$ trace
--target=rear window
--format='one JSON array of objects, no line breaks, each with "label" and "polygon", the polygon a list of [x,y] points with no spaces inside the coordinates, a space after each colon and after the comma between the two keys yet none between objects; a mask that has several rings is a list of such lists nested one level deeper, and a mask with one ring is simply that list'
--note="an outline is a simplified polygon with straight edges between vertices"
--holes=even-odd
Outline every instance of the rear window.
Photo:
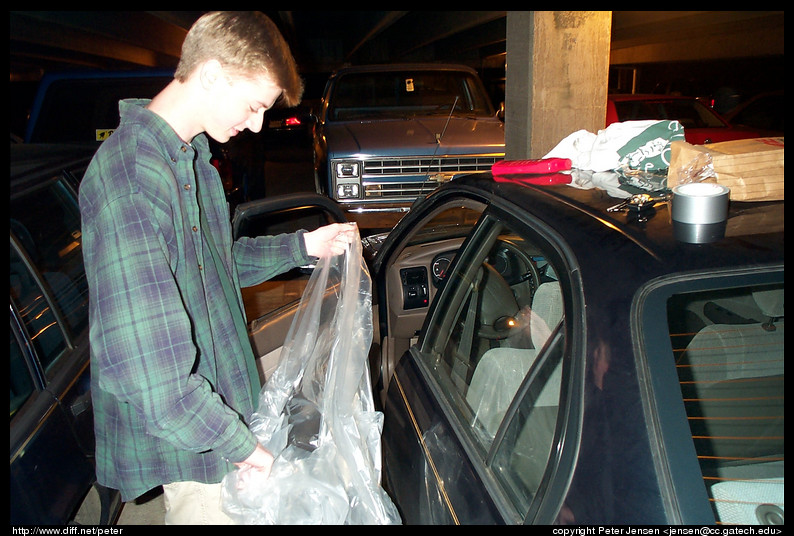
[{"label": "rear window", "polygon": [[781,284],[751,284],[672,294],[667,302],[667,315],[675,367],[693,444],[710,505],[719,524],[783,524],[784,492],[784,319],[783,302],[784,288]]},{"label": "rear window", "polygon": [[683,99],[679,100],[628,100],[615,102],[615,107],[620,121],[637,120],[677,120],[685,128],[713,128],[726,126],[710,109],[695,99]]}]

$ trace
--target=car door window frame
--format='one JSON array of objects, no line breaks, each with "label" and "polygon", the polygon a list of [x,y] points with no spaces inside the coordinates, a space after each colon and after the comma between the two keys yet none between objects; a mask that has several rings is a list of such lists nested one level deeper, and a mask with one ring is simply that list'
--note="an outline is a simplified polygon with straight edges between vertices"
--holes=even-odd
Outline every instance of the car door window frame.
[{"label": "car door window frame", "polygon": [[[86,331],[88,319],[87,296],[87,285],[84,290],[85,296],[85,306],[80,310],[75,310],[80,317],[79,322],[73,322],[69,317],[73,312],[65,310],[64,305],[56,294],[56,290],[48,279],[23,242],[22,238],[15,235],[13,225],[11,231],[11,247],[15,249],[17,254],[38,286],[47,302],[65,342],[66,350],[73,350],[77,344],[78,331]],[[32,188],[13,195],[12,200],[47,190],[51,190],[53,195],[64,202],[58,204],[61,210],[68,211],[77,224],[71,233],[74,240],[70,246],[72,249],[81,247],[81,238],[79,208],[77,204],[77,187],[79,183],[74,173],[66,170],[54,174],[50,179],[37,184]],[[69,280],[67,285],[62,290],[71,291],[77,289],[77,282]],[[84,278],[84,270],[82,266],[82,254],[79,258],[80,265],[76,273]],[[64,251],[62,255],[67,255],[69,251]],[[61,275],[60,269],[56,274]]]},{"label": "car door window frame", "polygon": [[529,375],[533,377],[553,348],[558,348],[562,343],[563,381],[560,387],[560,402],[550,456],[547,460],[539,491],[526,511],[517,511],[490,467],[495,452],[500,448],[505,429],[515,416],[523,400],[532,389],[533,378],[525,378],[500,424],[500,430],[488,453],[484,453],[482,447],[473,436],[467,421],[447,398],[445,391],[426,359],[434,343],[428,337],[430,327],[443,306],[465,294],[461,288],[444,289],[432,303],[421,333],[418,346],[412,349],[412,354],[427,378],[430,385],[472,461],[481,460],[475,466],[506,519],[529,523],[544,519],[550,523],[555,519],[570,480],[568,472],[558,470],[569,465],[572,469],[579,438],[579,423],[583,405],[584,365],[580,360],[572,359],[576,352],[582,353],[585,336],[581,316],[573,314],[573,307],[581,305],[581,282],[574,258],[562,239],[550,231],[540,222],[533,222],[528,226],[510,215],[510,211],[502,211],[491,206],[484,211],[482,217],[465,241],[450,270],[454,272],[457,263],[476,255],[484,256],[482,245],[484,240],[503,224],[508,226],[510,230],[543,244],[547,248],[555,266],[559,268],[564,300],[564,318],[568,319],[558,326],[537,359],[538,364]]}]

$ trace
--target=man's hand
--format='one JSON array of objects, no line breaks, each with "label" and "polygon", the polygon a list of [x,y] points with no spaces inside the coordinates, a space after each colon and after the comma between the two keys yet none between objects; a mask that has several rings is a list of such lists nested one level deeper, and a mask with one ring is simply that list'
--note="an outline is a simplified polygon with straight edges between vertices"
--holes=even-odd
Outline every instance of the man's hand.
[{"label": "man's hand", "polygon": [[252,454],[242,462],[234,463],[242,472],[253,470],[263,473],[266,478],[269,475],[274,461],[273,455],[260,444],[258,442]]},{"label": "man's hand", "polygon": [[333,223],[304,234],[306,248],[308,255],[320,258],[328,257],[344,253],[346,249],[355,237],[355,224],[347,223]]}]

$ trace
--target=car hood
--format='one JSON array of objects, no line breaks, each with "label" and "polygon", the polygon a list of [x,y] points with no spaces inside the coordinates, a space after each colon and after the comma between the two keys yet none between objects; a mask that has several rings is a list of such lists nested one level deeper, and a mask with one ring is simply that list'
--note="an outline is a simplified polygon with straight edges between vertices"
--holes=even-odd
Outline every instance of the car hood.
[{"label": "car hood", "polygon": [[[372,155],[382,157],[433,154],[504,153],[504,124],[496,118],[472,118],[452,117],[447,126],[447,116],[437,117],[337,122],[325,124],[324,134],[328,145],[329,157],[360,155]],[[444,134],[436,151],[436,135]]]}]

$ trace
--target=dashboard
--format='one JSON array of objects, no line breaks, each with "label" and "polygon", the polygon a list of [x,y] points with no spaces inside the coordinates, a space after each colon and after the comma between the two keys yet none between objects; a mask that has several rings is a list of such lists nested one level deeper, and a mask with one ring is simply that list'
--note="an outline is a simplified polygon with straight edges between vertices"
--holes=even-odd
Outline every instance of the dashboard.
[{"label": "dashboard", "polygon": [[[387,279],[388,300],[391,318],[392,332],[397,336],[413,337],[419,332],[430,304],[448,277],[458,251],[463,241],[462,237],[406,247],[390,270]],[[485,260],[505,281],[510,288],[519,306],[530,306],[535,289],[546,277],[547,262],[539,252],[527,251],[527,244],[516,236],[501,236],[495,243]]]}]

